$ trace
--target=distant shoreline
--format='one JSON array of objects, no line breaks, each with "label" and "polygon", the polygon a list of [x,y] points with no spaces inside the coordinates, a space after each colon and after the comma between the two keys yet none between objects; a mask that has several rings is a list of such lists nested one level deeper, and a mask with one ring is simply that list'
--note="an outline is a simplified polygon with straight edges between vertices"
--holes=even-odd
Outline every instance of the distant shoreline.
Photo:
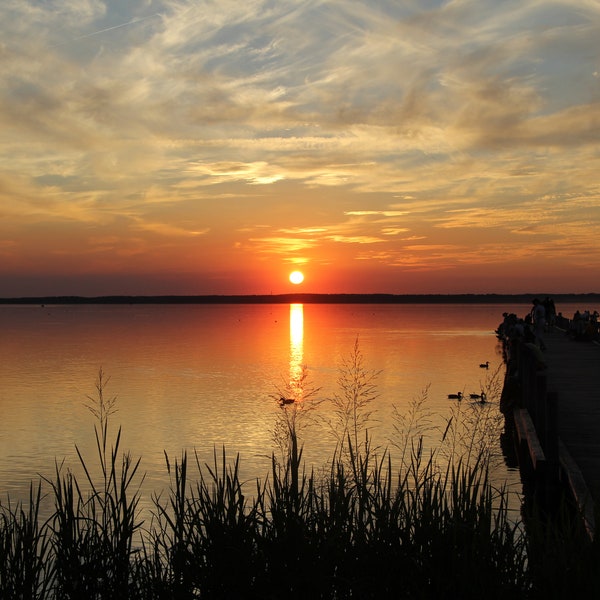
[{"label": "distant shoreline", "polygon": [[56,296],[0,298],[0,304],[41,304],[45,305],[78,304],[286,304],[290,303],[319,304],[487,304],[530,303],[536,297],[542,299],[549,296],[557,303],[568,303],[580,302],[583,309],[590,308],[592,303],[600,303],[600,293],[568,294],[551,294],[547,293],[537,294],[528,293],[524,294],[405,294],[401,295],[391,294],[329,294],[290,293],[273,295],[167,295],[139,296],[117,295],[92,297],[78,296]]}]

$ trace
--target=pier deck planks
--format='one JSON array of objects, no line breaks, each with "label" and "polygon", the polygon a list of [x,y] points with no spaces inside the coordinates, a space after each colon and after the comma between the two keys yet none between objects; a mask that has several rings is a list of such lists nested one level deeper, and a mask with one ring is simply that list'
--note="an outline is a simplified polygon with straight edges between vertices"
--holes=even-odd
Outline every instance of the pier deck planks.
[{"label": "pier deck planks", "polygon": [[572,340],[562,330],[554,329],[546,334],[547,389],[558,393],[558,431],[560,439],[581,471],[582,475],[595,502],[600,502],[600,346],[589,342],[580,342]]}]

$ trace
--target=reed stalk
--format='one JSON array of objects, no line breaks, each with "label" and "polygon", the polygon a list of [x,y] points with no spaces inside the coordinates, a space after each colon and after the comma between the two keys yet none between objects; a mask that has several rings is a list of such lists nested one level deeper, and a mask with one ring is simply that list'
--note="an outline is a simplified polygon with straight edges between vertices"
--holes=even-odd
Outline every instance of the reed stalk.
[{"label": "reed stalk", "polygon": [[142,524],[138,519],[139,486],[132,490],[141,459],[133,461],[129,453],[120,454],[121,427],[117,432],[113,445],[109,446],[109,416],[114,413],[116,398],[106,398],[105,391],[108,381],[100,369],[96,383],[96,397],[90,397],[88,407],[97,420],[94,425],[97,465],[100,475],[96,479],[77,445],[76,450],[85,477],[81,483],[71,471],[63,472],[62,466],[57,463],[54,479],[46,479],[52,490],[55,502],[55,511],[50,523],[55,563],[55,593],[57,597],[66,599],[91,598],[132,598],[133,539]]},{"label": "reed stalk", "polygon": [[41,481],[35,488],[32,482],[29,491],[29,501],[26,506],[20,503],[13,507],[9,500],[6,505],[0,503],[0,598],[38,599],[46,598],[53,584],[54,578],[50,541],[46,524],[40,523],[39,510],[41,498]]}]

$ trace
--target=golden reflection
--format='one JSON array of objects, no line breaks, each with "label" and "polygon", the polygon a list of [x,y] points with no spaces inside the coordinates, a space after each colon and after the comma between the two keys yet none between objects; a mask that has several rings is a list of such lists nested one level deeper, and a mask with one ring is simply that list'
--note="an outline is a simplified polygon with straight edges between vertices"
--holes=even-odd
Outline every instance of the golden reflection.
[{"label": "golden reflection", "polygon": [[290,304],[290,389],[293,393],[293,397],[297,400],[302,399],[303,363],[303,343],[304,331],[303,304]]}]

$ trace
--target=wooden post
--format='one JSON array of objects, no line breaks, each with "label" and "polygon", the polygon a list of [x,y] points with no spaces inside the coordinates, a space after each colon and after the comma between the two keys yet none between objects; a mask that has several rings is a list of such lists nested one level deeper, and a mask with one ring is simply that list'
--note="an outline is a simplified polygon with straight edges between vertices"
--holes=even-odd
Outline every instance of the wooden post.
[{"label": "wooden post", "polygon": [[537,372],[534,357],[530,349],[526,347],[524,349],[524,374],[525,378],[524,393],[525,394],[524,405],[529,412],[534,424],[537,423],[537,404],[536,400],[537,394],[537,380],[536,376]]},{"label": "wooden post", "polygon": [[529,366],[527,358],[527,350],[523,343],[521,344],[520,352],[519,376],[521,384],[521,406],[524,408],[528,408],[528,399],[530,391],[529,371]]},{"label": "wooden post", "polygon": [[547,393],[547,379],[545,373],[537,371],[535,374],[535,395],[533,401],[535,405],[535,415],[534,422],[536,427],[536,431],[542,447],[546,453],[547,435],[547,403],[546,399]]},{"label": "wooden post", "polygon": [[559,484],[559,447],[558,424],[558,394],[553,391],[546,394],[546,405],[545,442],[544,451],[547,463],[547,495],[549,499],[558,499],[557,489]]}]

